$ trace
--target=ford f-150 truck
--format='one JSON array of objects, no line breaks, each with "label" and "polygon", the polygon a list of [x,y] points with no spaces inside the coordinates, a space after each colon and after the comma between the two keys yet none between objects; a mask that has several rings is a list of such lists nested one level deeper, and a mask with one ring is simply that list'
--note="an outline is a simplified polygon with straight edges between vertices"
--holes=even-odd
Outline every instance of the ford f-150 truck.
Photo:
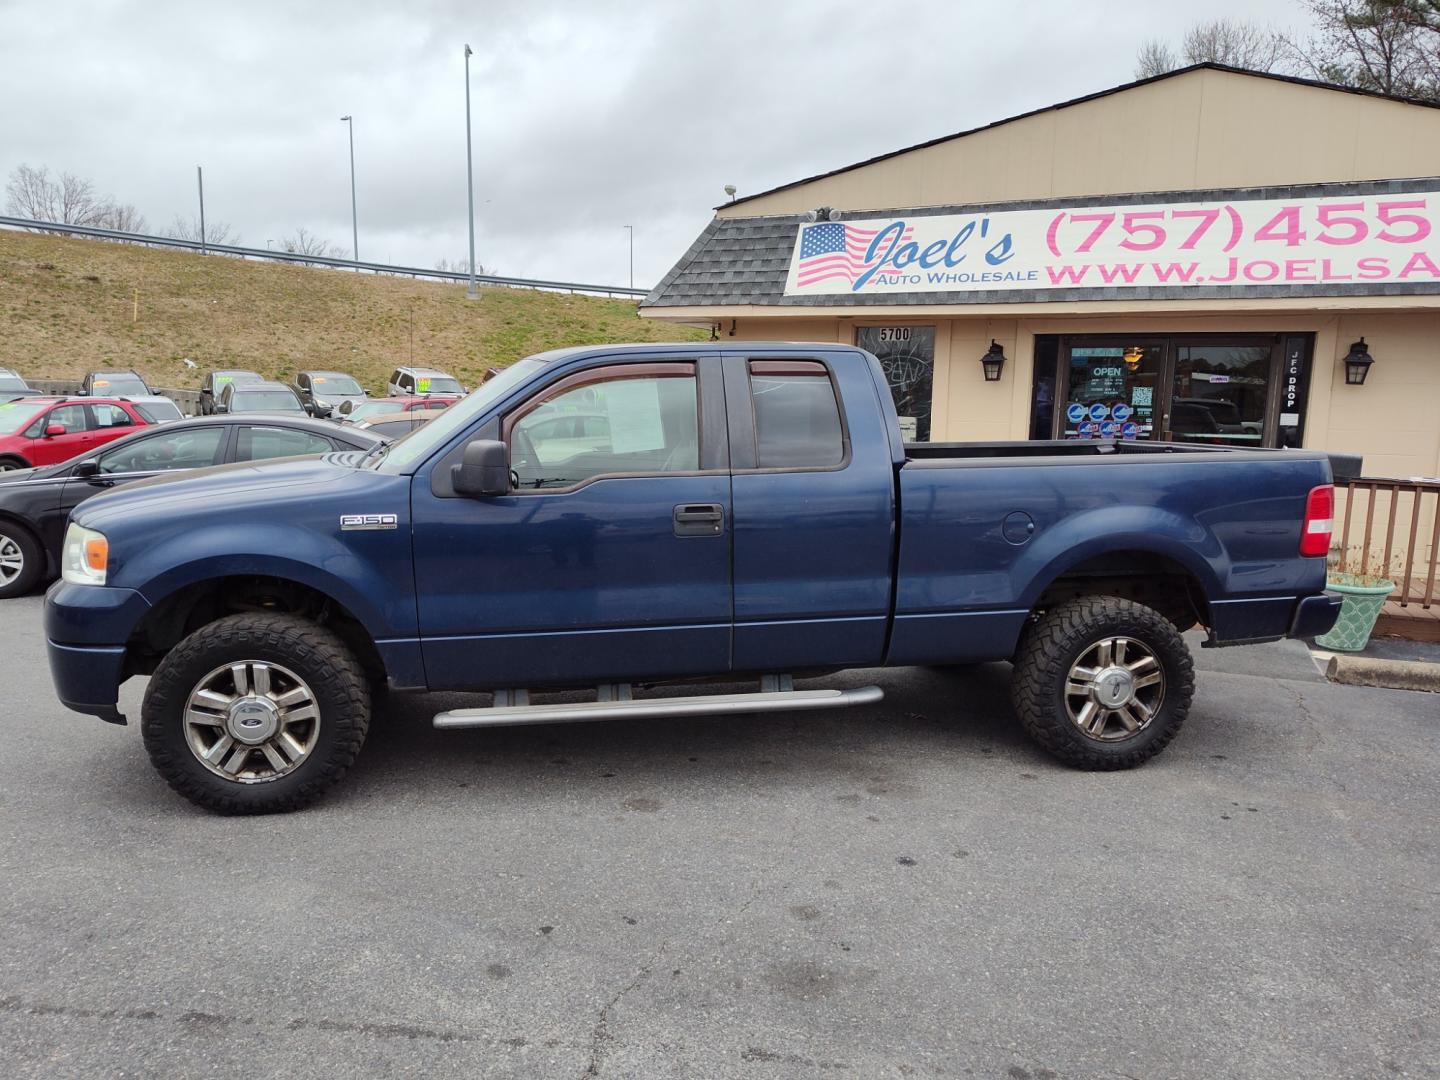
[{"label": "ford f-150 truck", "polygon": [[[1181,631],[1201,625],[1214,646],[1314,635],[1332,626],[1338,602],[1323,593],[1334,495],[1325,454],[1106,441],[904,445],[883,371],[872,354],[839,345],[719,343],[560,349],[520,361],[410,436],[381,450],[213,468],[172,480],[141,481],[77,508],[64,543],[63,578],[47,594],[46,627],[53,679],[66,706],[117,723],[120,683],[148,673],[140,726],[152,763],[182,795],[221,812],[287,811],[309,803],[346,772],[366,739],[374,690],[493,691],[493,705],[439,713],[437,728],[838,707],[879,699],[879,687],[795,689],[794,679],[840,669],[1011,660],[1017,718],[1042,748],[1078,768],[1113,769],[1141,764],[1176,736],[1192,700],[1193,668]],[[555,704],[530,695],[575,686],[594,686],[594,700]],[[693,683],[750,681],[754,693],[696,693]]]}]

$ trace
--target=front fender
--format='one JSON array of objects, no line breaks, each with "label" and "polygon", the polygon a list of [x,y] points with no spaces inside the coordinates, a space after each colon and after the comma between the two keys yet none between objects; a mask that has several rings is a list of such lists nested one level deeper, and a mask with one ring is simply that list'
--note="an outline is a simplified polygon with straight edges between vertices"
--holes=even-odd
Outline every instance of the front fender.
[{"label": "front fender", "polygon": [[112,572],[115,586],[136,588],[152,606],[192,585],[227,577],[267,576],[288,580],[313,588],[346,608],[375,640],[415,636],[417,622],[407,529],[348,533],[341,537],[283,524],[257,523],[238,525],[218,522],[171,532],[129,557]]}]

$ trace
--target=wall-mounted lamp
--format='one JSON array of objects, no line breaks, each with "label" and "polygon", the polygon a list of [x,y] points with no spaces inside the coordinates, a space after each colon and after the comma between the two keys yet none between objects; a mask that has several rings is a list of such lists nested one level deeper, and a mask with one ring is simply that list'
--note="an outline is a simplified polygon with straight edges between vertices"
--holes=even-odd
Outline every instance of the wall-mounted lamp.
[{"label": "wall-mounted lamp", "polygon": [[1005,359],[1003,348],[993,338],[991,345],[985,355],[980,358],[983,369],[985,381],[1000,381]]},{"label": "wall-mounted lamp", "polygon": [[715,341],[719,340],[719,336],[718,332],[721,326],[721,325],[718,321],[710,326],[710,341]]},{"label": "wall-mounted lamp", "polygon": [[1351,345],[1348,353],[1344,359],[1347,385],[1361,385],[1365,383],[1368,372],[1374,361],[1368,351],[1364,337]]}]

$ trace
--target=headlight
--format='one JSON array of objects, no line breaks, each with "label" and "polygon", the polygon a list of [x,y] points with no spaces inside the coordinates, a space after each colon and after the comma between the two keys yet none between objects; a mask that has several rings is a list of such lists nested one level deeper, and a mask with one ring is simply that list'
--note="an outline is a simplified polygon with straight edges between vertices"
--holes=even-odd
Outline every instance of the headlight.
[{"label": "headlight", "polygon": [[326,400],[315,398],[314,400],[314,404],[317,408],[326,409],[331,409],[331,403]]},{"label": "headlight", "polygon": [[105,585],[107,576],[109,551],[107,538],[102,534],[71,523],[68,527],[65,538],[62,557],[62,579],[68,583],[86,585]]}]

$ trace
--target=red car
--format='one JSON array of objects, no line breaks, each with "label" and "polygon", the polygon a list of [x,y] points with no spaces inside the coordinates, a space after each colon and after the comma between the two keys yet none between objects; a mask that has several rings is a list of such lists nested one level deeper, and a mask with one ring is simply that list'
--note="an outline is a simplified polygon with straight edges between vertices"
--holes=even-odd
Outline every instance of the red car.
[{"label": "red car", "polygon": [[0,405],[0,472],[59,463],[84,454],[149,423],[136,406],[125,400],[100,398],[30,397]]}]

